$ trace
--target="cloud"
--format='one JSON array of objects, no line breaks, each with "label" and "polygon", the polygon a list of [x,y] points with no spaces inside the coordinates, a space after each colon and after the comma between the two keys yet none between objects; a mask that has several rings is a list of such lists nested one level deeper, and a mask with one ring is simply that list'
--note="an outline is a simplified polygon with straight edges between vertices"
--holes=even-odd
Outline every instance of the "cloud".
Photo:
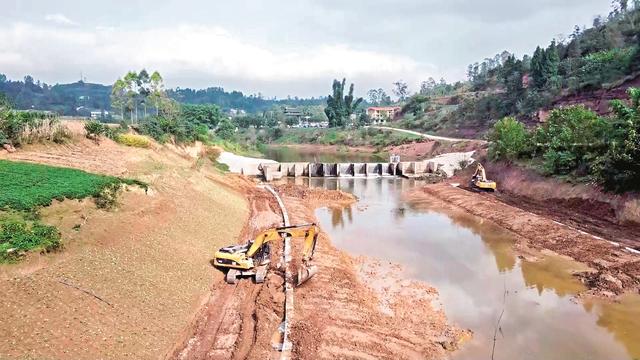
[{"label": "cloud", "polygon": [[28,72],[37,78],[49,79],[74,78],[82,71],[95,81],[112,82],[128,70],[145,68],[160,71],[171,85],[198,87],[220,85],[230,88],[237,86],[246,91],[278,96],[294,95],[305,96],[325,94],[333,78],[347,77],[351,81],[357,81],[357,89],[364,93],[367,86],[390,84],[396,79],[418,80],[436,72],[434,66],[422,63],[403,55],[358,49],[345,44],[315,44],[299,48],[285,48],[267,47],[245,41],[223,28],[215,26],[182,25],[175,27],[160,27],[141,30],[101,27],[93,29],[62,28],[24,23],[17,23],[0,29],[0,68],[12,70],[12,76],[21,77]]},{"label": "cloud", "polygon": [[77,25],[77,23],[73,21],[63,14],[59,13],[54,13],[56,14],[49,14],[45,15],[45,20],[59,25],[63,25],[68,26]]}]

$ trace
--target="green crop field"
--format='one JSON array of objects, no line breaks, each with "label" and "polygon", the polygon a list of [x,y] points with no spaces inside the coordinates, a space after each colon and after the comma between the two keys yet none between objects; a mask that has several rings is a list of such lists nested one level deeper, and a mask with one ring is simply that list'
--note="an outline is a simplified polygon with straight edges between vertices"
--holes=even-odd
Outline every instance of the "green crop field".
[{"label": "green crop field", "polygon": [[108,176],[97,175],[74,169],[55,167],[28,163],[0,160],[0,209],[9,209],[21,211],[31,211],[41,206],[49,206],[53,199],[61,200],[65,199],[82,199],[88,197],[98,197],[104,189],[122,183],[144,185],[137,181]]},{"label": "green crop field", "polygon": [[18,259],[19,252],[36,249],[51,251],[60,248],[61,244],[60,234],[55,227],[41,223],[38,218],[38,208],[50,205],[52,200],[77,199],[93,197],[98,205],[108,205],[114,203],[120,184],[134,184],[145,187],[144,183],[138,181],[88,173],[80,170],[20,162],[0,160],[0,262],[11,262]]}]

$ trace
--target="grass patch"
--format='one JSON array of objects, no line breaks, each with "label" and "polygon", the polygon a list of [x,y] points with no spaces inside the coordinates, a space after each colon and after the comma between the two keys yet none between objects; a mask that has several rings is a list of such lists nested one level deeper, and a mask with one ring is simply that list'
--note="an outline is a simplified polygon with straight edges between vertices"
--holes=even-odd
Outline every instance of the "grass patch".
[{"label": "grass patch", "polygon": [[37,164],[0,160],[0,205],[0,209],[23,211],[33,211],[39,207],[51,205],[52,200],[77,199],[92,197],[98,200],[105,196],[110,196],[115,188],[123,184],[137,185],[146,189],[147,185],[139,181],[108,176],[97,175],[74,169],[55,167]]},{"label": "grass patch", "polygon": [[48,252],[60,249],[62,246],[60,233],[55,227],[41,223],[38,219],[34,219],[34,214],[14,212],[9,212],[5,213],[0,213],[0,263],[8,263],[15,262],[21,257],[23,253],[30,250],[39,249],[44,252]]},{"label": "grass patch", "polygon": [[232,141],[220,139],[216,139],[211,142],[211,144],[218,146],[228,152],[233,153],[237,155],[251,157],[257,157],[259,158],[264,156],[260,151],[252,147]]},{"label": "grass patch", "polygon": [[149,148],[151,145],[151,141],[146,137],[141,135],[133,134],[120,134],[115,137],[115,142],[128,146],[140,148]]},{"label": "grass patch", "polygon": [[357,146],[372,146],[381,149],[388,146],[395,146],[422,140],[420,136],[388,130],[384,130],[371,128],[361,129],[284,129],[282,136],[275,139],[274,143],[279,144],[309,144],[332,145],[337,145],[343,148],[347,148]]}]

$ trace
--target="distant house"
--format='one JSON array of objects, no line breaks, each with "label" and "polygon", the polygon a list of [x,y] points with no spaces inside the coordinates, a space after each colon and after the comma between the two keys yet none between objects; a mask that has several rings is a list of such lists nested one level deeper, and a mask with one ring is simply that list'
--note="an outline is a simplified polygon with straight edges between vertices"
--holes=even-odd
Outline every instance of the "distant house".
[{"label": "distant house", "polygon": [[297,108],[291,107],[284,107],[283,111],[285,116],[288,118],[293,118],[297,120],[299,124],[295,127],[301,127],[302,125],[302,120],[304,116],[304,115],[303,111]]},{"label": "distant house", "polygon": [[234,117],[237,116],[244,116],[246,115],[246,111],[242,109],[236,109],[232,108],[228,110],[230,111],[229,112],[230,116]]},{"label": "distant house", "polygon": [[388,120],[392,120],[400,114],[401,107],[397,106],[391,106],[387,107],[371,107],[367,108],[367,114],[371,120],[375,123],[384,123]]},{"label": "distant house", "polygon": [[101,120],[106,118],[109,114],[109,112],[107,111],[97,110],[99,111],[90,111],[90,118],[96,120]]}]

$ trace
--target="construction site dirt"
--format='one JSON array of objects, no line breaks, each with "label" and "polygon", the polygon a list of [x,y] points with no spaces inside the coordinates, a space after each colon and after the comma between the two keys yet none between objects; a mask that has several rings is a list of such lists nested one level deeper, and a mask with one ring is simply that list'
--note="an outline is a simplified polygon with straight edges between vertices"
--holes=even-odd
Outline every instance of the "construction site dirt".
[{"label": "construction site dirt", "polygon": [[[438,296],[436,290],[424,284],[410,282],[397,285],[395,291],[382,293],[379,287],[369,287],[367,279],[375,277],[378,284],[393,277],[390,265],[362,257],[354,258],[334,247],[325,233],[320,233],[314,262],[319,268],[319,273],[303,285],[295,289],[296,314],[292,324],[293,357],[297,359],[340,358],[413,358],[418,357],[439,358],[455,347],[471,333],[448,325],[443,311],[432,308],[431,301]],[[254,284],[249,278],[236,285],[225,284],[222,273],[216,275],[210,299],[198,316],[188,335],[178,346],[171,357],[179,359],[258,359],[279,358],[280,354],[272,348],[271,340],[282,319],[284,307],[283,278],[277,262],[273,260],[271,269],[264,284]],[[341,206],[355,201],[353,196],[342,192],[317,189],[287,184],[275,187],[281,196],[294,224],[315,222],[314,209],[320,206]],[[242,236],[249,238],[266,227],[278,225],[281,220],[279,211],[266,190],[249,190],[252,214]],[[294,267],[299,266],[300,244],[293,243]],[[272,260],[280,257],[280,246],[273,246]],[[401,283],[393,280],[386,281],[392,283]]]},{"label": "construction site dirt", "polygon": [[[604,349],[595,358],[632,358],[640,354],[636,320],[640,303],[626,294],[637,294],[640,280],[639,255],[624,248],[632,243],[612,244],[617,233],[606,230],[611,224],[592,222],[589,229],[567,221],[571,214],[517,203],[507,192],[491,194],[470,192],[447,184],[426,185],[399,178],[327,180],[336,189],[342,181],[344,191],[287,183],[275,185],[294,224],[318,222],[322,227],[314,262],[320,272],[295,290],[295,314],[291,324],[292,358],[300,359],[367,358],[438,358],[473,359],[490,345],[495,319],[495,298],[477,304],[450,299],[475,300],[463,286],[471,286],[473,291],[502,295],[502,277],[508,275],[522,282],[522,289],[510,291],[513,310],[507,313],[506,335],[528,331],[534,340],[541,333],[566,334],[566,324],[548,319],[532,325],[558,302],[571,311],[562,319],[581,319],[580,328],[590,326],[596,329],[571,348],[591,346]],[[4,267],[0,273],[1,305],[0,358],[17,358],[25,354],[33,358],[82,359],[86,358],[251,359],[277,359],[282,354],[273,350],[272,339],[283,318],[284,300],[280,244],[273,245],[271,269],[264,285],[245,278],[236,285],[225,284],[224,273],[209,264],[216,248],[246,241],[261,231],[282,224],[280,209],[272,195],[258,186],[258,181],[237,175],[219,173],[211,164],[199,162],[199,149],[178,149],[168,145],[145,149],[127,149],[105,139],[100,146],[86,139],[64,146],[35,146],[2,156],[9,159],[78,168],[98,173],[139,178],[151,184],[149,193],[134,189],[123,192],[118,209],[109,213],[95,208],[91,201],[63,201],[41,210],[44,221],[61,228],[66,248],[58,254],[30,254],[23,263]],[[373,246],[383,244],[373,256],[351,251],[331,228],[350,227],[337,217],[352,216],[365,230],[352,239]],[[454,273],[463,268],[460,276],[434,283],[405,263],[383,258],[411,241],[405,255],[435,273]],[[382,216],[396,220],[381,227],[375,213],[366,210],[367,202],[355,198],[358,187],[376,195]],[[429,248],[431,239],[442,234],[434,225],[451,225],[451,236]],[[496,359],[504,359],[523,350],[514,341],[508,350],[504,342]],[[391,225],[412,222],[406,244]],[[294,241],[293,267],[300,261],[300,243]],[[540,267],[553,283],[549,285],[535,278]],[[517,304],[516,297],[528,291],[537,296]],[[482,276],[491,269],[495,277],[490,289]],[[563,355],[558,349],[541,342],[533,345]],[[558,264],[576,271],[558,275]],[[608,306],[592,305],[592,299],[606,299]],[[481,257],[490,264],[465,263]],[[492,242],[495,233],[509,240]],[[599,218],[611,219],[605,208]],[[477,321],[478,326],[465,323],[465,318]],[[445,257],[454,253],[465,253],[459,258]],[[475,313],[489,307],[486,315]]]}]

